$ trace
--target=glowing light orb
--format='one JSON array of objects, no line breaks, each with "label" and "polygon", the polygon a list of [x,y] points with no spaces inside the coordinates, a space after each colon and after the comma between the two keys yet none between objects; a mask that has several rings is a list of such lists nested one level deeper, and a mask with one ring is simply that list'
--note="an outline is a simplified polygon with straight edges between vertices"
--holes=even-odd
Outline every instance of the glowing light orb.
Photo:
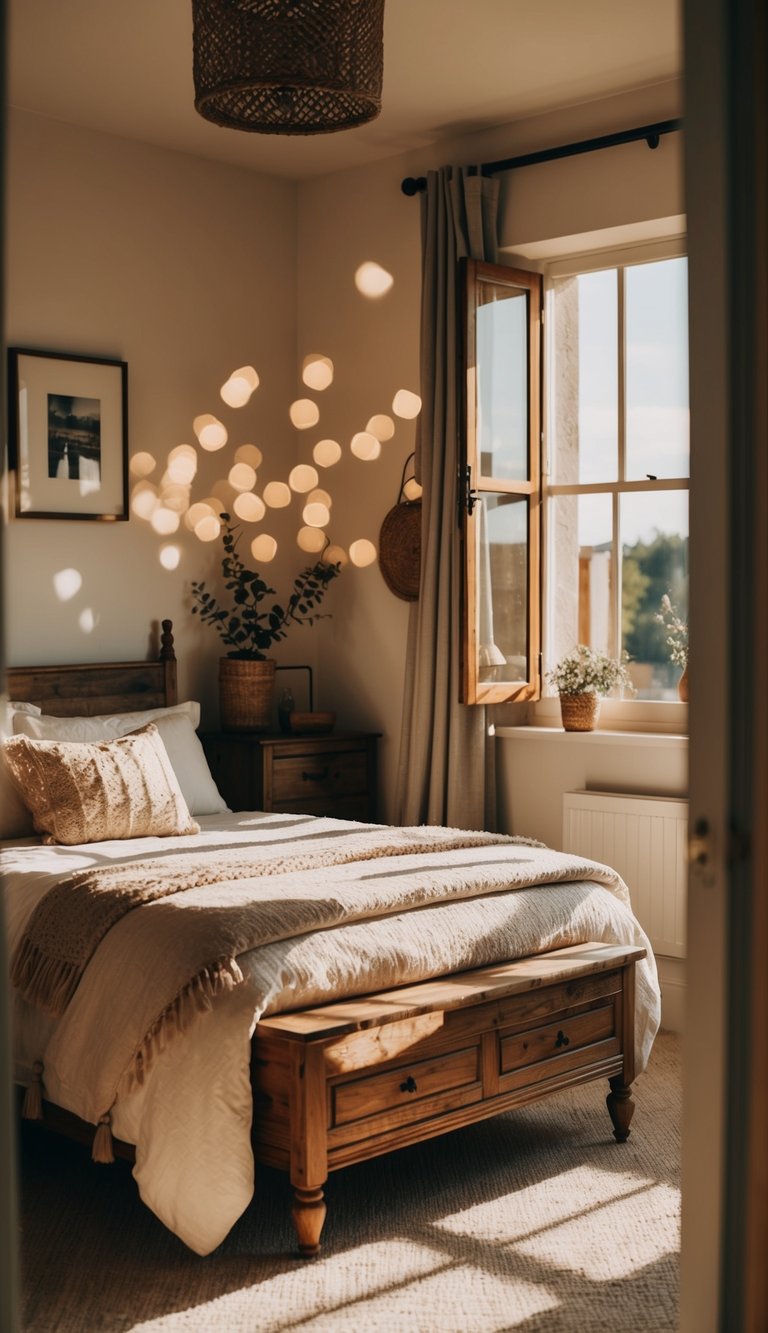
[{"label": "glowing light orb", "polygon": [[91,607],[83,609],[78,618],[78,623],[82,632],[87,634],[92,633],[98,623],[98,618]]},{"label": "glowing light orb", "polygon": [[229,484],[238,492],[251,491],[256,483],[256,470],[247,463],[238,462],[233,465],[229,472],[228,477]]},{"label": "glowing light orb", "polygon": [[374,435],[368,432],[358,432],[353,436],[350,447],[353,454],[363,461],[372,461],[379,457],[381,450],[381,443]]},{"label": "glowing light orb", "polygon": [[236,497],[233,504],[233,509],[236,516],[245,522],[257,522],[261,520],[266,512],[266,508],[262,499],[251,491],[246,491]]},{"label": "glowing light orb", "polygon": [[218,510],[215,510],[208,502],[197,502],[190,506],[185,516],[185,524],[191,531],[195,531],[197,525],[203,518],[208,517],[218,518]]},{"label": "glowing light orb", "polygon": [[176,569],[180,563],[181,555],[180,549],[177,546],[169,544],[161,547],[159,554],[159,560],[161,565],[167,570],[171,571]]},{"label": "glowing light orb", "polygon": [[131,457],[129,467],[132,475],[141,478],[150,475],[157,465],[154,457],[149,453],[145,451],[139,451]]},{"label": "glowing light orb", "polygon": [[226,506],[214,489],[214,493],[206,497],[200,503],[208,507],[213,515],[218,517],[226,510]]},{"label": "glowing light orb", "polygon": [[353,564],[358,567],[365,567],[373,563],[377,557],[376,549],[373,543],[366,539],[359,539],[352,542],[349,548],[349,557]]},{"label": "glowing light orb", "polygon": [[378,299],[387,294],[392,287],[394,282],[393,276],[379,264],[373,261],[366,261],[357,268],[354,278],[355,284],[360,293],[370,299]]},{"label": "glowing light orb", "polygon": [[198,521],[194,529],[195,535],[203,542],[210,542],[216,540],[220,534],[221,530],[221,524],[218,518],[212,514],[208,514]]},{"label": "glowing light orb", "polygon": [[310,354],[303,360],[302,379],[306,386],[316,391],[323,391],[333,382],[334,372],[334,367],[331,359],[321,354]]},{"label": "glowing light orb", "polygon": [[227,479],[220,479],[213,485],[213,497],[218,505],[216,512],[220,513],[224,512],[231,513],[235,497],[237,493]]},{"label": "glowing light orb", "polygon": [[300,464],[293,468],[289,475],[288,481],[291,488],[298,493],[304,493],[310,491],[318,482],[318,474],[315,468],[305,464]]},{"label": "glowing light orb", "polygon": [[150,523],[154,531],[165,536],[173,534],[178,530],[180,523],[180,513],[160,504],[154,510],[150,519]]},{"label": "glowing light orb", "polygon": [[198,463],[196,451],[190,445],[181,445],[170,451],[167,462],[167,474],[171,481],[180,485],[189,485],[196,475]]},{"label": "glowing light orb", "polygon": [[211,414],[201,414],[194,419],[193,428],[202,448],[211,452],[219,450],[226,444],[228,437],[227,431],[223,423]]},{"label": "glowing light orb", "polygon": [[326,526],[330,520],[330,511],[327,505],[319,502],[315,502],[305,505],[302,515],[304,522],[307,526],[318,528]]},{"label": "glowing light orb", "polygon": [[237,408],[245,406],[259,383],[259,377],[253,366],[246,366],[233,371],[226,382],[221,386],[220,395],[223,401],[230,407]]},{"label": "glowing light orb", "polygon": [[272,508],[280,508],[285,507],[290,504],[292,496],[289,486],[283,482],[271,481],[265,487],[263,493],[263,499],[266,505]]},{"label": "glowing light orb", "polygon": [[421,484],[417,482],[415,478],[411,478],[403,485],[403,493],[406,499],[412,501],[421,498],[423,492],[423,488]]},{"label": "glowing light orb", "polygon": [[376,414],[370,418],[366,427],[366,431],[376,437],[379,441],[384,442],[392,438],[395,432],[395,423],[389,415],[385,414]]},{"label": "glowing light orb", "polygon": [[421,398],[416,394],[411,391],[405,389],[401,389],[397,391],[393,400],[392,407],[395,414],[403,419],[412,419],[419,415],[422,405]]},{"label": "glowing light orb", "polygon": [[330,545],[325,550],[323,557],[324,562],[328,564],[337,564],[343,567],[348,563],[348,556],[344,548],[338,545]]},{"label": "glowing light orb", "polygon": [[157,490],[151,483],[142,480],[134,488],[131,500],[131,510],[138,517],[147,521],[151,518],[152,513],[159,503],[159,498]]},{"label": "glowing light orb", "polygon": [[234,457],[235,462],[249,464],[255,471],[260,467],[263,460],[263,455],[260,449],[256,446],[252,444],[243,444],[236,449]]},{"label": "glowing light orb", "polygon": [[277,550],[277,542],[275,538],[270,535],[265,533],[261,533],[251,542],[251,551],[254,558],[257,562],[269,562],[275,557]]},{"label": "glowing light orb", "polygon": [[70,600],[79,592],[83,581],[82,576],[79,571],[73,568],[67,568],[56,572],[53,577],[53,586],[58,599],[63,602]]},{"label": "glowing light orb", "polygon": [[297,429],[307,429],[317,424],[320,414],[317,406],[311,399],[298,399],[291,404],[289,411],[290,420]]},{"label": "glowing light orb", "polygon": [[322,551],[326,541],[325,533],[320,528],[314,527],[306,526],[299,529],[297,536],[297,543],[300,548],[306,552],[316,554]]},{"label": "glowing light orb", "polygon": [[332,466],[338,462],[342,455],[342,451],[341,447],[335,440],[329,439],[323,439],[316,444],[313,449],[313,456],[314,460],[319,466],[326,467]]},{"label": "glowing light orb", "polygon": [[315,502],[325,504],[330,511],[333,502],[331,495],[325,490],[321,488],[316,488],[309,493],[306,499],[307,504]]}]

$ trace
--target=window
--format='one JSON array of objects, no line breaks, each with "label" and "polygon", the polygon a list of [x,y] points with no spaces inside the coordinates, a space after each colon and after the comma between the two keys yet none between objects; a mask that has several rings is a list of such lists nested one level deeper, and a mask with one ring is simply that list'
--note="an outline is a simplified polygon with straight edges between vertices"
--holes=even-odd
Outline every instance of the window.
[{"label": "window", "polygon": [[540,686],[540,378],[541,280],[539,275],[468,260],[464,269],[466,300],[466,438],[460,491],[465,549],[465,579],[463,657],[464,701],[476,704],[537,697]]},{"label": "window", "polygon": [[[689,446],[687,342],[687,261],[681,253],[613,262],[604,256],[591,266],[555,264],[547,278],[542,387],[538,375],[535,275],[483,265],[468,265],[466,509],[467,577],[466,702],[538,697],[540,690],[537,607],[541,606],[545,669],[581,641],[614,656],[627,650],[637,701],[676,701],[679,666],[671,659],[667,630],[658,618],[666,595],[680,621],[687,621]],[[536,402],[545,402],[546,431],[540,435]],[[527,312],[528,345],[523,347],[523,308]],[[539,555],[539,513],[542,517],[543,559]],[[518,316],[502,309],[517,302]]]},{"label": "window", "polygon": [[676,700],[679,670],[671,660],[666,628],[658,619],[665,594],[683,621],[687,620],[689,444],[687,337],[687,260],[680,256],[553,277],[548,294],[550,332],[547,348],[549,424],[543,492],[547,537],[547,657],[552,663],[580,641],[615,656],[627,650],[637,700]]}]

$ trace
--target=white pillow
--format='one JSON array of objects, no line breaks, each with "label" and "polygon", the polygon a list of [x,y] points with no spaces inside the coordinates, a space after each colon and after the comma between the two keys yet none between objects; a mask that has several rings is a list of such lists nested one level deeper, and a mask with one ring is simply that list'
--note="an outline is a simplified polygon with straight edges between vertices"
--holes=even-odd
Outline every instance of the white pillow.
[{"label": "white pillow", "polygon": [[68,742],[96,742],[114,739],[136,731],[151,721],[156,725],[191,815],[225,813],[228,809],[215,784],[200,741],[195,732],[200,716],[200,705],[195,701],[189,701],[178,705],[139,712],[64,718],[49,716],[14,718],[14,732],[35,739]]},{"label": "white pillow", "polygon": [[50,715],[26,716],[15,714],[13,720],[13,734],[23,734],[33,739],[82,742],[111,740],[136,730],[150,722],[157,722],[160,717],[177,714],[187,716],[195,729],[200,723],[200,705],[195,701],[188,701],[172,706],[139,711],[89,716],[58,717]]},{"label": "white pillow", "polygon": [[0,718],[0,839],[13,839],[31,836],[34,832],[31,813],[23,803],[7,768],[4,751],[4,741],[12,735],[15,714],[40,715],[41,711],[35,704],[18,701],[4,701]]}]

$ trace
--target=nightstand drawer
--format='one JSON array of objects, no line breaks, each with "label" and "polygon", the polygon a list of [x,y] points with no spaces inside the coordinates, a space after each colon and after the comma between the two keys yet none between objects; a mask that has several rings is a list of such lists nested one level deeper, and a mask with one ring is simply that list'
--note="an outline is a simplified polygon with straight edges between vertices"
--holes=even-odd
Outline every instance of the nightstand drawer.
[{"label": "nightstand drawer", "polygon": [[314,802],[317,798],[356,796],[365,791],[367,784],[367,754],[359,749],[355,751],[297,754],[284,757],[275,757],[272,770],[272,783],[273,799],[280,802],[309,800]]}]

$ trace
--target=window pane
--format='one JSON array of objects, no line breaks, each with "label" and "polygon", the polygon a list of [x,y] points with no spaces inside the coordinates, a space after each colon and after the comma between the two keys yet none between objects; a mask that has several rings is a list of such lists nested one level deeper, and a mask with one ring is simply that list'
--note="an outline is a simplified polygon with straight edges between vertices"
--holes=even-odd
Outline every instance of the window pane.
[{"label": "window pane", "polygon": [[622,624],[623,646],[631,656],[630,672],[639,699],[678,699],[677,682],[682,670],[674,661],[675,645],[667,642],[671,632],[656,618],[662,612],[662,597],[668,596],[678,619],[686,624],[688,613],[688,491],[668,491],[622,496],[620,506],[622,541]]},{"label": "window pane", "polygon": [[528,362],[527,358],[528,292],[492,282],[480,281],[478,285],[478,305],[476,313],[476,341],[477,447],[482,475],[505,480],[528,480]]},{"label": "window pane", "polygon": [[611,496],[607,495],[560,495],[550,501],[550,556],[552,567],[549,582],[551,602],[549,607],[550,631],[548,662],[549,669],[580,642],[602,651],[610,651],[614,640],[612,560],[613,541]]},{"label": "window pane", "polygon": [[557,281],[554,288],[555,338],[554,361],[554,417],[555,455],[553,461],[553,480],[558,483],[612,481],[618,478],[618,387],[617,270],[606,270]]},{"label": "window pane", "polygon": [[528,674],[528,497],[485,494],[478,502],[475,513],[477,574],[476,632],[478,679],[482,682],[527,680]]},{"label": "window pane", "polygon": [[625,274],[626,340],[626,457],[627,477],[633,481],[649,475],[661,477],[684,477],[689,475],[688,351],[687,336],[687,260],[682,258],[628,267]]}]

